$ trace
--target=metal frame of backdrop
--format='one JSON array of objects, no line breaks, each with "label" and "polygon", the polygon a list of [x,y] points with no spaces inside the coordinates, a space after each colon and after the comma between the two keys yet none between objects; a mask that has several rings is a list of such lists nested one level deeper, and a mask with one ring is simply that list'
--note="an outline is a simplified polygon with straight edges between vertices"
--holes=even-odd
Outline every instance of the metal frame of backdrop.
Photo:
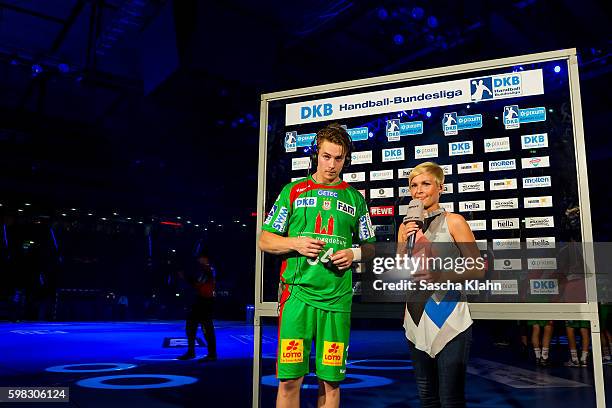
[{"label": "metal frame of backdrop", "polygon": [[[499,303],[471,303],[470,308],[473,319],[509,320],[589,320],[591,325],[594,377],[597,408],[605,408],[604,384],[596,285],[593,246],[584,243],[593,243],[586,158],[576,48],[451,66],[377,77],[265,94],[261,96],[260,129],[257,210],[257,238],[260,232],[266,210],[265,206],[268,127],[268,106],[270,102],[291,98],[326,94],[331,92],[364,89],[368,92],[368,87],[468,73],[488,69],[499,69],[521,64],[538,63],[564,59],[567,63],[573,126],[575,156],[577,169],[578,191],[585,270],[587,303],[525,303],[521,304]],[[277,302],[264,302],[263,289],[263,254],[256,245],[256,259],[253,382],[252,387],[253,407],[260,407],[261,351],[261,321],[263,317],[277,317]],[[365,313],[358,317],[367,317],[376,318],[375,313]]]}]

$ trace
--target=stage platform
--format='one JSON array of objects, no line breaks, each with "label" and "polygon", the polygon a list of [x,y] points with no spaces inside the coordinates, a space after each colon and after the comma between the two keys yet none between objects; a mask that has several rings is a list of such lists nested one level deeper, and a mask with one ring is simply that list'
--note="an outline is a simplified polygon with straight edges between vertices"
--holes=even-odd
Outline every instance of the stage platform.
[{"label": "stage platform", "polygon": [[[87,407],[251,407],[251,397],[253,336],[252,326],[240,322],[216,321],[219,360],[215,362],[181,361],[175,359],[185,351],[184,321],[148,321],[146,322],[0,323],[0,386],[40,386],[69,387],[71,403],[62,406]],[[592,368],[568,368],[561,365],[566,347],[562,345],[553,346],[553,357],[558,364],[545,368],[537,368],[530,360],[520,357],[509,348],[493,346],[477,321],[467,380],[468,407],[531,407],[565,406],[586,408],[595,406]],[[397,330],[377,330],[353,329],[351,338],[347,381],[343,384],[342,407],[419,407],[410,357],[399,321]],[[263,364],[262,407],[273,407],[276,390],[275,366],[276,326],[264,326],[263,345]],[[305,382],[302,407],[315,407],[316,378],[309,376]],[[604,366],[608,401],[612,401],[612,365]],[[204,357],[206,350],[202,340],[197,354]],[[55,404],[37,404],[33,406],[60,406]],[[14,406],[25,407],[30,404],[19,403]]]}]

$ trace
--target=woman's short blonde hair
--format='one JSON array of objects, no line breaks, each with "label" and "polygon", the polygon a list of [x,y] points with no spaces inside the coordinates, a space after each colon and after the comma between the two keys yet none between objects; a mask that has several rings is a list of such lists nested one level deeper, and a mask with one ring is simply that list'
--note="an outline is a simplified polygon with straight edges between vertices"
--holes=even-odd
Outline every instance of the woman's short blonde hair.
[{"label": "woman's short blonde hair", "polygon": [[444,183],[444,171],[437,163],[428,161],[430,162],[424,162],[420,164],[413,168],[409,174],[409,185],[410,187],[413,178],[424,173],[428,173],[434,176],[439,187]]}]

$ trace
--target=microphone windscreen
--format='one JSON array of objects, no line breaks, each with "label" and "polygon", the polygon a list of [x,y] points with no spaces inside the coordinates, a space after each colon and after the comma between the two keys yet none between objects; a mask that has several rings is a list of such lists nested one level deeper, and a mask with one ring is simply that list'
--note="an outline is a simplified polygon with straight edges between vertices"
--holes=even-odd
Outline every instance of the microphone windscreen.
[{"label": "microphone windscreen", "polygon": [[424,216],[423,212],[424,210],[423,201],[416,199],[412,199],[408,205],[407,213],[403,220],[403,223],[416,222],[420,226],[422,226],[424,222]]}]

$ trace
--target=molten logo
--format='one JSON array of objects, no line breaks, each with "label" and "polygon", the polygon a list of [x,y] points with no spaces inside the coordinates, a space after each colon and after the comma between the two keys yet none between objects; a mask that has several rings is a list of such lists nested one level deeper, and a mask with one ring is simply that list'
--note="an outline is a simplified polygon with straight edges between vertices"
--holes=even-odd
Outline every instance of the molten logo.
[{"label": "molten logo", "polygon": [[344,343],[336,342],[332,342],[324,341],[324,351],[322,363],[323,365],[332,366],[343,366]]},{"label": "molten logo", "polygon": [[327,222],[327,228],[322,228],[322,220],[321,213],[319,212],[316,218],[315,223],[315,231],[313,231],[317,234],[329,235],[333,235],[334,229],[334,220],[333,216],[330,216]]},{"label": "molten logo", "polygon": [[282,339],[281,342],[280,352],[281,354],[280,359],[280,363],[299,363],[303,362],[303,339]]}]

